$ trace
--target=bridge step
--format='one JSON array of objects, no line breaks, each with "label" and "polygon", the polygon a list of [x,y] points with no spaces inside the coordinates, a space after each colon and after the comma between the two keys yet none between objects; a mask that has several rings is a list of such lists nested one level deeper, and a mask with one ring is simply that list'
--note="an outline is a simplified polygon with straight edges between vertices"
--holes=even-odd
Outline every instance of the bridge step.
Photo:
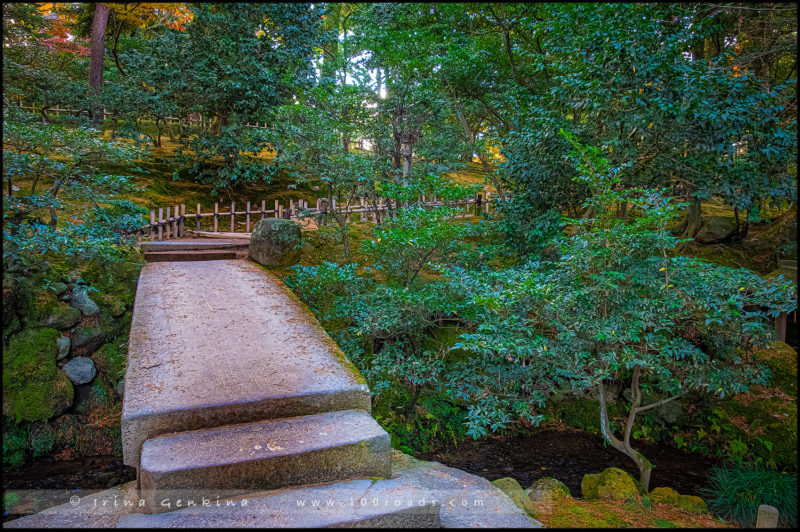
[{"label": "bridge step", "polygon": [[159,262],[146,264],[140,273],[132,319],[121,425],[124,463],[138,468],[141,447],[145,441],[161,434],[351,409],[371,412],[371,399],[368,387],[356,369],[330,339],[311,313],[279,279],[244,259],[198,262]]},{"label": "bridge step", "polygon": [[199,250],[195,251],[191,250],[163,251],[145,252],[144,257],[146,262],[171,262],[194,261],[224,260],[236,258],[236,252],[232,250],[215,250]]},{"label": "bridge step", "polygon": [[158,508],[158,502],[166,497],[174,499],[185,498],[201,491],[228,489],[266,490],[312,483],[329,482],[348,479],[391,476],[391,446],[389,436],[371,416],[364,411],[348,410],[169,434],[147,440],[142,447],[139,475],[141,495],[150,508]]},{"label": "bridge step", "polygon": [[794,270],[797,270],[797,260],[780,260],[778,261],[779,265],[779,268]]},{"label": "bridge step", "polygon": [[141,243],[142,252],[178,251],[199,250],[212,250],[233,249],[239,246],[247,246],[249,242],[242,240],[238,242],[230,240],[193,239],[189,240],[180,240],[144,242]]}]

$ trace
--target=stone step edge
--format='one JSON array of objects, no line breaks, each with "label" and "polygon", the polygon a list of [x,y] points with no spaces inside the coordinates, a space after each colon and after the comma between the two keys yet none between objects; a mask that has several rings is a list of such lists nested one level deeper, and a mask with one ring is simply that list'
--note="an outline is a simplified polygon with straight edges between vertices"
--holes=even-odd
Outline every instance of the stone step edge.
[{"label": "stone step edge", "polygon": [[230,251],[205,250],[185,251],[176,251],[166,251],[144,252],[144,258],[146,262],[187,261],[222,260],[236,259],[236,251]]},{"label": "stone step edge", "polygon": [[222,426],[213,428],[160,435],[144,442],[138,474],[141,497],[155,508],[159,499],[169,493],[178,498],[183,494],[196,493],[198,488],[218,490],[253,489],[267,490],[320,482],[335,482],[343,480],[391,476],[391,442],[388,434],[366,411],[344,410],[301,416]]}]

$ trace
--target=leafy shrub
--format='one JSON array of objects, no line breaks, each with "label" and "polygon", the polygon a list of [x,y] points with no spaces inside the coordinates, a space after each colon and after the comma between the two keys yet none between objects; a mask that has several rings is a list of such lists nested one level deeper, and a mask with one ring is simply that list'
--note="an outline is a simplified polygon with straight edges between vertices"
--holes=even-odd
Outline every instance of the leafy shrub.
[{"label": "leafy shrub", "polygon": [[3,453],[3,466],[19,467],[24,464],[26,460],[27,434],[26,426],[21,426],[14,423],[9,418],[5,418],[3,429],[2,441]]},{"label": "leafy shrub", "polygon": [[797,527],[797,478],[795,474],[770,470],[760,465],[747,466],[730,464],[714,467],[709,479],[710,488],[703,490],[710,509],[717,514],[735,521],[744,527],[755,527],[759,505],[766,504],[775,507],[779,513],[779,524],[783,526]]}]

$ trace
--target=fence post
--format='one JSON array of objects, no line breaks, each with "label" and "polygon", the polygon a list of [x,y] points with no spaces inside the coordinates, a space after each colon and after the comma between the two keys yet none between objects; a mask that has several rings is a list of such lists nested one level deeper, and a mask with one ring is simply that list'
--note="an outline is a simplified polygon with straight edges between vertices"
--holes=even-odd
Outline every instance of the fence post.
[{"label": "fence post", "polygon": [[265,201],[266,200],[262,199],[261,206],[261,219],[263,220],[265,217]]},{"label": "fence post", "polygon": [[296,210],[294,200],[289,199],[289,214],[288,218],[291,219],[295,217],[295,214]]},{"label": "fence post", "polygon": [[250,233],[250,201],[246,201],[246,232]]},{"label": "fence post", "polygon": [[235,202],[232,202],[231,205],[231,225],[230,225],[232,234],[234,231],[235,233],[235,221],[234,223],[235,217]]},{"label": "fence post", "polygon": [[158,216],[158,241],[162,241],[163,219],[163,207],[159,207]]},{"label": "fence post", "polygon": [[772,506],[763,504],[759,506],[757,515],[756,528],[778,528],[778,516],[779,518],[778,510]]},{"label": "fence post", "polygon": [[180,218],[179,211],[179,206],[175,204],[174,209],[174,214],[172,223],[173,231],[173,238],[177,238],[180,236],[179,229],[179,224],[180,226],[179,219]]},{"label": "fence post", "polygon": [[484,208],[485,212],[487,215],[488,217],[489,212],[490,200],[491,194],[492,193],[488,192],[486,194],[486,202]]},{"label": "fence post", "polygon": [[154,241],[155,239],[156,226],[155,225],[155,210],[151,208],[150,215],[150,241]]},{"label": "fence post", "polygon": [[195,223],[196,229],[196,233],[199,233],[200,229],[201,209],[201,204],[197,202],[196,211],[196,225]]},{"label": "fence post", "polygon": [[277,210],[276,217],[279,218],[283,218],[283,207],[276,199],[276,212]]},{"label": "fence post", "polygon": [[784,343],[786,339],[787,321],[788,313],[782,312],[775,320],[775,325],[776,339]]},{"label": "fence post", "polygon": [[185,204],[181,204],[180,207],[179,233],[180,238],[185,236],[185,225],[186,213]]},{"label": "fence post", "polygon": [[219,206],[218,202],[214,202],[214,232],[218,232],[219,211]]},{"label": "fence post", "polygon": [[171,222],[172,218],[172,208],[169,206],[166,207],[165,230],[165,240],[170,240],[172,232]]}]

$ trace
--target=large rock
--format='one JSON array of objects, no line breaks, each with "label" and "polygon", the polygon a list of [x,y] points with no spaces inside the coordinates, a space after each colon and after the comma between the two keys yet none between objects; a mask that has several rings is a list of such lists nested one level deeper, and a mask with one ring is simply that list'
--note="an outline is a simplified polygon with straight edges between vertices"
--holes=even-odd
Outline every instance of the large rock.
[{"label": "large rock", "polygon": [[96,374],[96,369],[92,360],[92,359],[85,357],[75,357],[62,367],[63,370],[74,385],[79,385],[88,383],[92,381]]},{"label": "large rock", "polygon": [[3,352],[3,414],[13,418],[16,422],[45,420],[60,415],[73,404],[73,387],[68,377],[57,368],[56,361],[58,350],[57,340],[61,334],[56,330],[49,328],[43,329],[27,330],[10,338],[8,349]]},{"label": "large rock", "polygon": [[734,232],[736,228],[734,219],[720,216],[712,216],[701,228],[695,236],[696,241],[703,244],[709,244],[721,242],[729,238]]},{"label": "large rock", "polygon": [[74,332],[72,336],[72,342],[73,350],[75,355],[89,355],[96,351],[99,347],[105,343],[105,334],[101,327],[89,325],[83,325]]},{"label": "large rock", "polygon": [[84,285],[76,285],[73,291],[71,300],[70,301],[70,306],[79,310],[83,315],[88,316],[95,314],[99,311],[99,306],[88,296],[88,288]]},{"label": "large rock", "polygon": [[581,483],[582,497],[587,500],[591,500],[599,498],[603,499],[624,500],[632,498],[639,493],[633,478],[626,472],[618,468],[613,467],[607,469],[601,473],[585,475]]},{"label": "large rock", "polygon": [[667,487],[657,487],[650,492],[649,495],[650,500],[654,503],[667,504],[676,504],[680,495],[678,492],[671,488]]},{"label": "large rock", "polygon": [[70,329],[79,323],[81,317],[81,313],[77,308],[73,308],[63,302],[59,302],[58,305],[51,308],[50,313],[46,321],[46,325],[55,329],[64,330]]},{"label": "large rock", "polygon": [[679,495],[677,502],[677,506],[691,513],[699,514],[708,513],[708,509],[704,500],[698,496],[686,495]]},{"label": "large rock", "polygon": [[517,506],[525,511],[528,515],[532,516],[535,514],[535,510],[530,499],[521,486],[514,478],[506,477],[490,482],[496,487],[503,491]]},{"label": "large rock", "polygon": [[70,338],[62,335],[57,338],[58,351],[56,360],[61,360],[66,357],[69,353],[70,347]]},{"label": "large rock", "polygon": [[562,496],[571,497],[570,489],[565,484],[554,478],[550,477],[545,477],[536,481],[526,492],[529,498],[533,502],[539,502],[549,504],[557,497]]},{"label": "large rock", "polygon": [[285,266],[294,262],[299,254],[298,246],[301,242],[301,230],[298,224],[289,220],[274,218],[264,218],[255,224],[249,244],[249,258],[265,266]]},{"label": "large rock", "polygon": [[97,370],[107,378],[110,382],[115,383],[119,381],[124,377],[126,368],[126,353],[120,349],[116,343],[106,343],[91,356],[95,363]]}]

